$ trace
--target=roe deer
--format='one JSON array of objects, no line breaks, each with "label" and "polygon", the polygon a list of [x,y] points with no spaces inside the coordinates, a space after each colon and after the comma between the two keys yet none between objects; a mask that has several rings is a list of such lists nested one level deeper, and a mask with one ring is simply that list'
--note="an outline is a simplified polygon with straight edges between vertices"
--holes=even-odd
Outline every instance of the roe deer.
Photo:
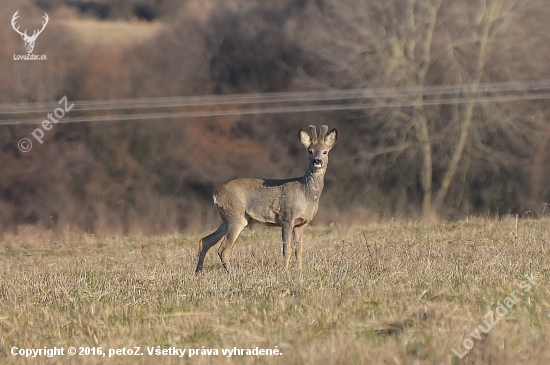
[{"label": "roe deer", "polygon": [[218,250],[218,254],[225,269],[230,273],[230,257],[233,245],[241,232],[249,223],[260,223],[271,226],[282,226],[283,255],[286,269],[289,265],[293,242],[295,246],[295,255],[300,269],[302,265],[302,235],[305,227],[314,217],[318,209],[318,205],[324,184],[324,177],[328,162],[328,153],[337,140],[337,133],[336,128],[327,133],[328,127],[324,124],[320,129],[320,134],[318,138],[315,126],[311,125],[308,132],[301,128],[299,132],[299,139],[309,153],[309,160],[305,175],[301,177],[281,180],[270,180],[246,178],[231,181],[219,187],[214,193],[213,200],[222,219],[222,223],[216,231],[200,240],[198,261],[195,273],[199,274],[202,269],[205,256],[210,248],[221,241]]}]

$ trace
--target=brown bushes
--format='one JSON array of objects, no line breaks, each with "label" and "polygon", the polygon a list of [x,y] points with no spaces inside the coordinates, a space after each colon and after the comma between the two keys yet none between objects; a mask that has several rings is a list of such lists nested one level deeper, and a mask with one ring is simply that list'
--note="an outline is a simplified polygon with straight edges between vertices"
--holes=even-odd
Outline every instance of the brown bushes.
[{"label": "brown bushes", "polygon": [[[370,219],[374,216],[436,214],[448,217],[471,214],[533,211],[540,214],[548,197],[550,150],[550,130],[547,125],[548,105],[544,100],[526,100],[519,102],[422,105],[422,101],[436,101],[444,97],[415,95],[420,107],[407,106],[371,109],[364,112],[303,113],[141,121],[58,124],[28,154],[17,150],[17,140],[28,136],[35,126],[0,126],[0,230],[10,230],[22,224],[40,224],[54,229],[71,225],[93,232],[149,233],[191,229],[217,223],[216,211],[209,204],[213,187],[237,176],[272,177],[298,176],[303,173],[300,147],[294,132],[298,127],[325,122],[338,128],[343,142],[332,154],[319,221]],[[353,2],[287,1],[271,5],[253,1],[236,1],[223,6],[197,7],[193,1],[183,6],[178,15],[164,18],[164,30],[155,38],[121,48],[86,44],[50,14],[51,23],[37,42],[35,53],[46,53],[49,61],[33,62],[13,61],[13,53],[24,53],[21,39],[9,28],[0,34],[0,84],[0,104],[55,101],[65,95],[78,106],[78,101],[335,88],[430,87],[443,84],[483,85],[495,81],[548,80],[547,61],[550,49],[544,37],[550,6],[541,3],[528,7],[511,0],[493,0],[501,6],[491,16],[486,54],[479,54],[479,38],[489,16],[471,4],[417,0],[411,14],[404,1],[394,0],[391,7],[382,1],[367,2],[363,9]],[[31,4],[15,6],[4,0],[0,23],[7,25],[16,9],[26,17],[30,29],[43,12]],[[24,118],[41,121],[46,113],[2,114],[0,119]],[[455,98],[492,96],[485,91],[454,94]],[[473,63],[477,56],[483,62],[477,70]],[[454,158],[457,169],[448,175]],[[466,130],[462,146],[457,138]],[[427,193],[434,197],[427,209]],[[416,21],[408,29],[407,19]],[[441,196],[447,178],[450,182]]]}]

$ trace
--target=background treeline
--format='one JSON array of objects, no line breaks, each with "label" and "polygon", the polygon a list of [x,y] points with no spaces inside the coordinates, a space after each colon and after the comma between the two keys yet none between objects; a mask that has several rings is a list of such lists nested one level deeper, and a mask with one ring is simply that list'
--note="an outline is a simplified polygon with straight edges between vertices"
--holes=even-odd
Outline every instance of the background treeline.
[{"label": "background treeline", "polygon": [[[369,88],[388,91],[387,95],[370,98],[368,102],[394,106],[350,111],[250,115],[142,121],[58,124],[45,135],[43,145],[36,144],[29,153],[21,153],[16,144],[36,127],[31,125],[0,126],[0,230],[15,230],[22,224],[39,224],[49,228],[78,227],[94,233],[159,233],[217,225],[218,218],[210,196],[216,186],[238,176],[277,178],[301,175],[305,170],[306,156],[297,138],[298,128],[323,123],[339,129],[339,142],[333,150],[321,209],[316,222],[358,223],[382,217],[458,217],[470,214],[544,214],[550,186],[550,103],[534,90],[515,92],[523,100],[500,102],[477,102],[501,92],[483,87],[493,83],[550,80],[550,22],[550,4],[546,1],[498,0],[350,0],[122,1],[0,1],[0,104],[58,101],[63,95],[72,101],[245,93]],[[72,17],[161,22],[163,28],[154,36],[120,46],[88,42],[60,19],[68,14]],[[10,27],[11,18],[16,9],[23,15],[18,21],[30,30],[46,10],[51,22],[38,39],[34,54],[46,53],[49,61],[33,62],[13,61],[13,54],[24,54],[21,38]],[[396,93],[400,90],[430,90],[443,85],[463,85],[449,94]],[[1,114],[0,119],[11,119],[11,115]]]}]

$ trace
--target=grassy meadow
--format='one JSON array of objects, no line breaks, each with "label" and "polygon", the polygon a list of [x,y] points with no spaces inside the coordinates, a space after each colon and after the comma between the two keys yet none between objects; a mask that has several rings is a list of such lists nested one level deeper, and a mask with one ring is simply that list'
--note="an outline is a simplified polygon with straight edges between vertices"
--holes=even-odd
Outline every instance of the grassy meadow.
[{"label": "grassy meadow", "polygon": [[[550,219],[506,219],[479,218],[433,224],[414,222],[391,221],[358,227],[309,227],[305,234],[304,268],[300,273],[294,265],[287,271],[282,268],[280,229],[244,230],[233,251],[234,276],[226,275],[214,248],[208,253],[203,274],[198,278],[194,275],[198,239],[207,232],[156,237],[121,237],[99,238],[74,232],[52,232],[23,227],[17,236],[7,235],[0,239],[0,364],[73,364],[254,364],[258,363],[309,364],[550,364],[550,294],[549,285]],[[64,348],[65,355],[30,360],[11,353],[14,346],[19,349]],[[279,356],[223,355],[222,349],[278,349]],[[485,316],[512,295],[518,298],[502,317]],[[184,357],[148,354],[148,349],[188,349]],[[131,349],[140,346],[141,356],[119,355],[108,358],[109,349]],[[89,355],[67,356],[68,346],[94,348]],[[500,319],[487,334],[475,329],[494,319]],[[525,274],[536,275],[537,283],[526,290]],[[466,352],[464,343],[472,348],[460,359],[453,351]],[[218,350],[218,355],[200,355],[207,349]],[[195,349],[196,356],[189,357],[189,349]],[[99,346],[105,355],[97,355]]]},{"label": "grassy meadow", "polygon": [[80,39],[89,44],[96,45],[119,46],[130,46],[137,42],[152,38],[163,30],[163,25],[159,22],[136,22],[114,21],[99,21],[95,19],[76,19],[66,19],[61,22],[76,34]]}]

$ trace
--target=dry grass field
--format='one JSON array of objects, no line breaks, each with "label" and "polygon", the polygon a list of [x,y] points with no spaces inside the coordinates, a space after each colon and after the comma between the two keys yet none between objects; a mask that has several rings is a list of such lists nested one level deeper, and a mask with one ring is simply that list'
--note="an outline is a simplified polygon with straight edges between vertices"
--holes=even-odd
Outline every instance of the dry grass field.
[{"label": "dry grass field", "polygon": [[136,21],[132,22],[124,21],[101,21],[94,19],[66,19],[61,22],[77,35],[79,39],[91,45],[124,46],[131,46],[137,42],[154,37],[163,29],[163,24],[159,22],[140,22]]},{"label": "dry grass field", "polygon": [[[287,273],[282,267],[278,229],[243,232],[233,251],[234,275],[230,277],[224,271],[213,248],[206,257],[204,274],[194,277],[197,243],[202,234],[139,238],[117,237],[102,239],[72,232],[49,232],[22,228],[18,236],[6,236],[0,240],[0,363],[7,364],[254,364],[258,363],[311,364],[550,364],[550,294],[549,287],[550,219],[520,219],[516,227],[515,216],[499,220],[484,218],[434,224],[391,221],[358,228],[310,227],[305,234],[304,268],[300,273],[293,265]],[[64,348],[64,355],[29,360],[12,352],[53,347]],[[280,355],[227,355],[221,351],[233,348],[278,350]],[[184,356],[148,354],[154,349],[187,349]],[[117,349],[136,350],[143,355],[108,355]],[[485,322],[496,322],[486,335],[478,328]],[[536,276],[536,285],[530,285],[525,278],[526,273]],[[451,351],[465,352],[465,345],[472,348],[461,359]],[[77,355],[70,356],[66,353],[71,346],[77,348]]]}]

